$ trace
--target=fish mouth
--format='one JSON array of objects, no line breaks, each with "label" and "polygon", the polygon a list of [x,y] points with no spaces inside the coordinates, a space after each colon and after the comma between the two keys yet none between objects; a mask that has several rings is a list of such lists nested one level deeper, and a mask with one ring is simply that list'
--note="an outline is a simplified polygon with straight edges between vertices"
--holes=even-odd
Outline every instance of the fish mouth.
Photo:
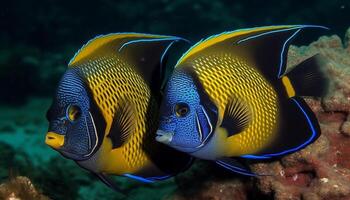
[{"label": "fish mouth", "polygon": [[156,135],[157,135],[156,137],[156,141],[166,144],[168,144],[172,141],[174,133],[172,132],[168,132],[161,130],[157,130]]},{"label": "fish mouth", "polygon": [[57,150],[58,149],[59,149],[64,145],[65,141],[65,137],[66,136],[62,135],[52,132],[48,132],[45,138],[45,143],[49,146]]}]

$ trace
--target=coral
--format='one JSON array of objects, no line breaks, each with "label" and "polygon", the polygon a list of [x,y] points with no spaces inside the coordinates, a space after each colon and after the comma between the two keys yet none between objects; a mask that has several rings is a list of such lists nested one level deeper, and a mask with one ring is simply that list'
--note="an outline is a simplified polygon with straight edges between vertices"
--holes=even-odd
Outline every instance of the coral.
[{"label": "coral", "polygon": [[230,181],[215,181],[205,182],[203,190],[199,191],[197,194],[187,195],[182,194],[178,194],[172,199],[176,200],[207,199],[219,200],[220,199],[232,199],[234,193],[234,199],[237,200],[246,200],[247,198],[247,191],[248,193],[247,187],[245,184],[238,180],[232,180]]},{"label": "coral", "polygon": [[213,199],[217,200],[222,199],[232,199],[233,197],[238,200],[257,199],[262,200],[267,196],[261,193],[256,192],[256,188],[254,184],[254,178],[245,176],[240,176],[224,169],[218,166],[214,163],[209,161],[197,160],[190,169],[184,173],[177,176],[176,181],[178,188],[174,195],[168,199],[180,200],[191,199],[189,200],[204,199]]},{"label": "coral", "polygon": [[[342,44],[341,40],[338,36],[324,37],[306,47],[294,47],[289,50],[289,66],[292,66],[309,57],[318,53],[324,57],[323,67],[329,75],[331,79],[331,84],[327,96],[320,100],[310,98],[305,99],[315,113],[320,123],[322,134],[318,140],[304,149],[298,152],[284,157],[281,160],[270,163],[258,164],[252,167],[258,172],[268,172],[276,175],[275,176],[259,178],[258,187],[263,193],[270,194],[274,194],[275,199],[346,199],[350,198],[350,123],[350,50],[350,46]],[[350,29],[347,31],[346,42],[348,40]]]},{"label": "coral", "polygon": [[[259,162],[250,165],[253,171],[258,174],[272,174],[272,176],[261,176],[256,179],[238,178],[218,178],[218,173],[205,167],[201,167],[201,170],[206,171],[206,174],[196,174],[186,173],[187,178],[177,178],[182,181],[190,181],[192,185],[189,187],[184,187],[175,194],[174,199],[230,199],[234,197],[238,199],[296,199],[312,200],[323,199],[337,199],[341,200],[350,199],[350,79],[350,47],[349,43],[350,35],[350,27],[346,34],[344,45],[338,36],[321,37],[318,41],[312,43],[308,46],[297,47],[291,45],[288,58],[288,68],[296,65],[307,58],[316,54],[321,54],[323,58],[322,61],[323,69],[329,74],[331,82],[328,94],[322,99],[307,98],[306,100],[310,107],[315,112],[320,124],[322,134],[315,142],[299,152],[294,153],[273,161]],[[201,180],[202,176],[207,178]],[[208,177],[208,172],[212,175]]]},{"label": "coral", "polygon": [[21,176],[13,178],[7,182],[0,185],[0,199],[7,200],[49,200],[49,198],[40,193],[34,186],[30,180],[26,177]]}]

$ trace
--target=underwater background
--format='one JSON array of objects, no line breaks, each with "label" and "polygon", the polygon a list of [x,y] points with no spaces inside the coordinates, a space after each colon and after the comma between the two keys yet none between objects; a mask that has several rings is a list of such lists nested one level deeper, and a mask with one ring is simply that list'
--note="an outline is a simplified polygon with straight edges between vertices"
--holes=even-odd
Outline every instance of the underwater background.
[{"label": "underwater background", "polygon": [[[0,199],[6,199],[9,188],[21,199],[82,199],[265,199],[350,199],[350,88],[350,28],[350,0],[269,1],[253,0],[249,1],[217,0],[158,0],[129,1],[123,0],[80,1],[37,0],[33,1],[14,0],[2,2],[0,9],[0,182]],[[281,24],[315,24],[329,27],[330,31],[307,31],[292,44],[304,47],[291,47],[289,65],[292,66],[313,54],[320,53],[330,60],[326,65],[334,78],[334,92],[321,101],[312,99],[308,101],[320,120],[323,136],[311,147],[273,163],[253,164],[252,168],[256,170],[273,170],[283,173],[283,178],[262,178],[258,180],[227,172],[209,162],[198,161],[187,171],[174,178],[152,184],[146,184],[120,177],[116,178],[117,183],[128,192],[124,195],[114,192],[89,173],[47,146],[44,141],[48,125],[45,116],[60,78],[66,70],[68,62],[85,42],[97,35],[120,32],[138,32],[181,36],[194,42],[218,33],[243,28]]]}]

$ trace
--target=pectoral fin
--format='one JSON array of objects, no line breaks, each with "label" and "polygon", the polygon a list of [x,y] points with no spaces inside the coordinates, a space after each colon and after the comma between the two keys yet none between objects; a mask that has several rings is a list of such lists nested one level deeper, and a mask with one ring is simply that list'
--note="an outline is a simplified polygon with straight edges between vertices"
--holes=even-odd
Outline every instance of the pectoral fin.
[{"label": "pectoral fin", "polygon": [[243,131],[248,125],[251,120],[251,114],[249,109],[247,105],[239,99],[234,97],[232,97],[227,104],[225,109],[224,114],[223,120],[221,126],[222,127],[226,129],[228,133],[228,137],[239,133]]},{"label": "pectoral fin", "polygon": [[127,141],[134,131],[136,121],[133,108],[131,104],[131,103],[126,100],[120,100],[118,104],[115,113],[114,119],[112,123],[111,129],[108,135],[106,136],[111,139],[112,143],[112,148],[114,149],[120,147]]}]

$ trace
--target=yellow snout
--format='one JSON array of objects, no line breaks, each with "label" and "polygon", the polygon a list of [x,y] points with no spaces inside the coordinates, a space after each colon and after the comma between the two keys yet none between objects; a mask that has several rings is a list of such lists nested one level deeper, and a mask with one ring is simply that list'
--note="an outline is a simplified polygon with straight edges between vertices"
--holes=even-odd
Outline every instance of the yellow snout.
[{"label": "yellow snout", "polygon": [[48,132],[46,135],[45,143],[51,147],[57,149],[63,146],[64,144],[64,135],[62,135],[52,132]]}]

